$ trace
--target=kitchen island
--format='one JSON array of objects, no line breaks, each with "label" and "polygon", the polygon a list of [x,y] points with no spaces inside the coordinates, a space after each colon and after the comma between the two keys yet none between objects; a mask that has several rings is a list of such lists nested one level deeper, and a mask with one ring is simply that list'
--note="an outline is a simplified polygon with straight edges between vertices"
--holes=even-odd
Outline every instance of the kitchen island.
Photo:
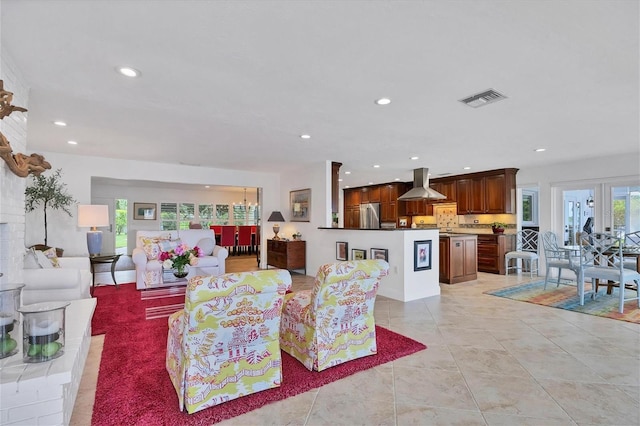
[{"label": "kitchen island", "polygon": [[474,234],[441,233],[439,239],[440,250],[439,267],[439,279],[441,283],[454,284],[478,279],[477,278],[478,263],[477,258],[477,248],[478,236]]},{"label": "kitchen island", "polygon": [[[326,263],[328,258],[336,262],[336,242],[346,242],[348,246],[347,256],[351,261],[353,249],[365,250],[367,259],[371,257],[371,248],[386,249],[388,254],[388,262],[390,266],[389,275],[382,280],[378,291],[379,295],[405,302],[432,296],[440,295],[439,274],[439,229],[355,229],[333,228],[318,228],[319,237],[317,244],[314,237],[314,247],[308,249],[308,256],[319,260],[309,259],[309,264]],[[420,249],[428,248],[424,259],[418,257],[416,250],[416,242]]]}]

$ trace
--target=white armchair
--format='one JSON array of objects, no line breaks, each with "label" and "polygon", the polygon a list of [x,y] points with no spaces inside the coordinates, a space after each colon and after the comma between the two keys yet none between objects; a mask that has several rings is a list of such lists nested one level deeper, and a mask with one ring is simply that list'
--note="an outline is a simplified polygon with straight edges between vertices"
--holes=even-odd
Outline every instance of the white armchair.
[{"label": "white armchair", "polygon": [[60,257],[58,260],[60,268],[49,268],[23,269],[23,278],[25,286],[22,291],[22,305],[50,301],[68,301],[89,298],[91,298],[90,290],[92,283],[92,276],[90,268],[90,263],[88,257]]}]

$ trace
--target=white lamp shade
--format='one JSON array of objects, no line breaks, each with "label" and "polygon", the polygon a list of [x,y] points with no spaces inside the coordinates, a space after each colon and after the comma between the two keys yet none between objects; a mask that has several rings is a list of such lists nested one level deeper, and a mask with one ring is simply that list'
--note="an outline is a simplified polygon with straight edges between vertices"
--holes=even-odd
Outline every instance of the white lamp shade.
[{"label": "white lamp shade", "polygon": [[94,227],[109,226],[109,220],[108,205],[78,205],[78,227]]}]

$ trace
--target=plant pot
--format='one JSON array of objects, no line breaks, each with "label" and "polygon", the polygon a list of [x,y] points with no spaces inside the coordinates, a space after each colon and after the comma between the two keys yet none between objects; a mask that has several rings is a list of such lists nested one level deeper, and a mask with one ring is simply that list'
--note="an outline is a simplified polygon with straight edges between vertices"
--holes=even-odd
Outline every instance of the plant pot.
[{"label": "plant pot", "polygon": [[500,234],[504,233],[504,228],[500,228],[492,227],[492,230],[494,234]]}]

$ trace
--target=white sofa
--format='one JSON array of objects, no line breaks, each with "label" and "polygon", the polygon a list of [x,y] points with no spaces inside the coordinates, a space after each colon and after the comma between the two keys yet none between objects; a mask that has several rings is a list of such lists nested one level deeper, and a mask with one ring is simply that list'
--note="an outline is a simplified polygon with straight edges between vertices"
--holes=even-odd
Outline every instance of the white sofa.
[{"label": "white sofa", "polygon": [[67,301],[91,298],[90,292],[92,283],[92,276],[88,257],[59,257],[58,260],[60,268],[45,268],[23,269],[23,278],[25,286],[22,290],[22,305],[50,301]]},{"label": "white sofa", "polygon": [[215,244],[215,235],[212,229],[187,229],[189,230],[166,231],[136,231],[136,246],[132,253],[132,260],[135,265],[136,273],[136,289],[144,289],[163,286],[162,271],[162,263],[150,252],[148,243],[145,252],[145,242],[154,239],[167,239],[174,240],[179,239],[190,248],[197,246],[203,247],[202,240],[206,239],[213,248],[211,253],[199,258],[197,268],[209,275],[217,276],[225,273],[226,259],[228,255],[228,250]]}]

